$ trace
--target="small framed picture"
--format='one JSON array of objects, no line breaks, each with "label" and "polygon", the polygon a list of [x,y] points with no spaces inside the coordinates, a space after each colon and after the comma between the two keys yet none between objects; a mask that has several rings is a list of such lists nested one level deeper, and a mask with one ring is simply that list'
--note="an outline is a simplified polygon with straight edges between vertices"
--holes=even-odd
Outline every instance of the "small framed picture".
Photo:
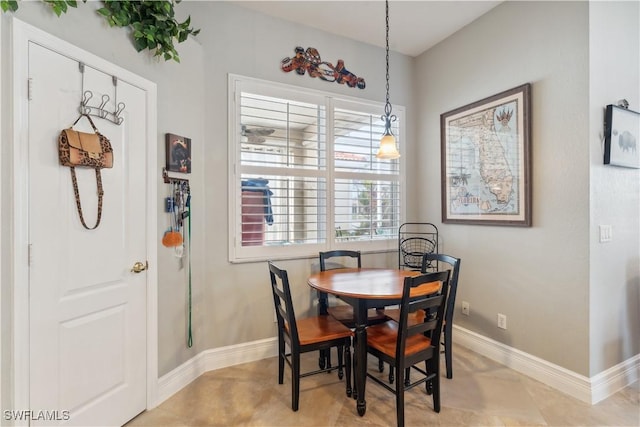
[{"label": "small framed picture", "polygon": [[638,148],[638,143],[640,139],[640,113],[621,107],[613,105],[606,106],[605,123],[605,137],[604,164],[608,164],[618,166],[632,168],[640,168],[640,151]]},{"label": "small framed picture", "polygon": [[191,140],[192,139],[170,133],[166,133],[166,169],[172,172],[187,173],[191,173]]}]

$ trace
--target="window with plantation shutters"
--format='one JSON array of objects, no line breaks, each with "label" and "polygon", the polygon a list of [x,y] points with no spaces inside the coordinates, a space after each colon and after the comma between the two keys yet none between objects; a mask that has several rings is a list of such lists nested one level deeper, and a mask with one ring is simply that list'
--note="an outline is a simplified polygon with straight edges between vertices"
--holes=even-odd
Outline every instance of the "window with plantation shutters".
[{"label": "window with plantation shutters", "polygon": [[[395,249],[402,204],[400,160],[378,160],[375,156],[384,125],[381,119],[382,104],[341,98],[334,95],[236,76],[229,76],[230,133],[229,142],[230,176],[229,237],[230,261],[235,262],[270,259],[316,256],[321,249],[354,248],[364,252],[391,249]],[[394,106],[398,120],[394,124],[393,131],[398,141],[402,141],[403,110]]]}]

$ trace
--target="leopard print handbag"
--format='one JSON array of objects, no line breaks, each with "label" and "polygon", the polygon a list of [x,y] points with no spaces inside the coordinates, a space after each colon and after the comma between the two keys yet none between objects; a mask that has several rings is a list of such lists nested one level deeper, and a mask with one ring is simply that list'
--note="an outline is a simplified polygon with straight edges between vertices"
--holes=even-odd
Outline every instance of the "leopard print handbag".
[{"label": "leopard print handbag", "polygon": [[[103,193],[101,174],[101,168],[113,168],[113,151],[110,141],[98,131],[95,125],[89,116],[85,114],[81,114],[71,127],[62,131],[59,136],[58,140],[59,160],[61,165],[70,167],[73,188],[74,190],[76,205],[82,225],[89,230],[97,228],[101,221],[103,197]],[[76,175],[75,171],[75,167],[86,167],[95,169],[98,194],[98,210],[96,224],[92,227],[87,226],[83,216]],[[73,130],[73,126],[83,117],[87,117],[95,133],[86,133]]]}]

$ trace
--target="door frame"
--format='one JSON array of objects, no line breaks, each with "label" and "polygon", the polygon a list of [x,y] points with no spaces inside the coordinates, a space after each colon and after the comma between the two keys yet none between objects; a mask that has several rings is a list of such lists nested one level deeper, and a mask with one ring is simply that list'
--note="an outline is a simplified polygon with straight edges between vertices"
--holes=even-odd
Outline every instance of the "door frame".
[{"label": "door frame", "polygon": [[12,94],[13,100],[11,114],[13,194],[11,198],[13,232],[11,262],[13,269],[12,281],[13,303],[12,336],[13,340],[13,406],[15,410],[29,409],[29,362],[30,358],[29,337],[29,256],[28,131],[28,44],[32,42],[76,61],[82,62],[94,68],[123,80],[146,91],[147,122],[146,161],[146,230],[147,260],[149,264],[146,274],[146,406],[149,410],[157,405],[158,381],[157,233],[157,140],[157,88],[155,83],[128,71],[93,54],[24,22],[12,17],[10,27],[12,38]]},{"label": "door frame", "polygon": [[[0,406],[4,406],[4,401],[2,396],[3,390],[2,384],[4,384],[2,379],[5,374],[5,360],[3,360],[3,348],[6,337],[6,333],[3,333],[0,327]],[[0,139],[4,139],[3,128],[2,129],[4,107],[1,100],[4,99],[2,86],[3,54],[4,50],[0,42]],[[0,242],[2,241],[4,230],[2,219],[2,208],[0,207]],[[0,319],[2,319],[2,303],[4,292],[5,292],[1,284],[0,285]],[[0,248],[0,283],[3,278],[2,273],[2,251]],[[0,206],[3,204],[3,194],[2,185],[0,185]],[[2,35],[2,24],[3,20],[0,16],[0,35]],[[0,161],[0,177],[2,177],[2,161]],[[1,149],[1,143],[0,145],[0,151]]]}]

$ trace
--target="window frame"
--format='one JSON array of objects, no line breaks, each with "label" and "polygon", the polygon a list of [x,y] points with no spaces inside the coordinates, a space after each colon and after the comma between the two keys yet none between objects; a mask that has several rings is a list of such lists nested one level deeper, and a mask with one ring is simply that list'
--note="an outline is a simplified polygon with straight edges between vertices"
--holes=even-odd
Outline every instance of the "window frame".
[{"label": "window frame", "polygon": [[[331,237],[335,235],[334,186],[336,179],[352,176],[365,176],[367,173],[351,173],[334,170],[334,112],[336,108],[353,110],[378,116],[384,112],[384,103],[378,102],[295,86],[232,74],[228,74],[228,81],[228,216],[228,246],[229,262],[237,263],[284,259],[300,259],[317,257],[319,251],[338,249],[346,249],[359,250],[364,253],[383,252],[397,250],[397,236],[393,235],[389,239],[344,241],[340,242]],[[241,210],[240,183],[242,176],[241,164],[240,117],[239,99],[242,91],[251,92],[252,90],[262,95],[282,98],[305,102],[322,103],[327,107],[326,116],[326,171],[310,171],[310,175],[326,176],[326,222],[327,237],[324,243],[316,243],[273,246],[241,246],[242,225],[239,216]],[[399,172],[396,176],[399,187],[399,224],[404,223],[406,200],[406,161],[403,155],[399,160]],[[406,130],[405,107],[393,105],[394,114],[398,117],[399,133],[398,143],[400,152],[404,152]],[[372,173],[371,178],[384,179],[385,175]]]}]

